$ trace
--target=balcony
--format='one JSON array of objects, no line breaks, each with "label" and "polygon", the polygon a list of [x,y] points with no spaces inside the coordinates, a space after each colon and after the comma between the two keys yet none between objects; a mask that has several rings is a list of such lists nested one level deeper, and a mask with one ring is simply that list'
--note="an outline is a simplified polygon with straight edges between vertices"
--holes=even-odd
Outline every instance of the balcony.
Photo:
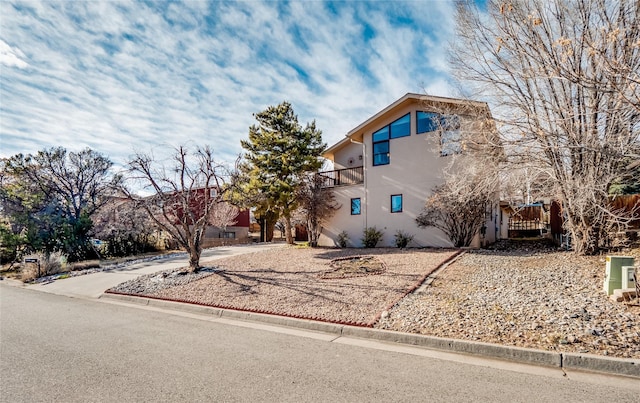
[{"label": "balcony", "polygon": [[323,187],[328,188],[339,186],[354,185],[364,183],[364,171],[362,166],[359,167],[349,168],[330,171],[319,172],[318,175],[323,178]]}]

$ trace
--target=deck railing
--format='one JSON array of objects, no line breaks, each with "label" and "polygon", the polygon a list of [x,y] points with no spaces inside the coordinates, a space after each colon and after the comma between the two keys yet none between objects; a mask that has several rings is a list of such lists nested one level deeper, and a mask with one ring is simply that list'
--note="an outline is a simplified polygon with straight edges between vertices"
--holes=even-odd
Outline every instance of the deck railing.
[{"label": "deck railing", "polygon": [[331,187],[360,184],[364,182],[364,171],[362,166],[356,167],[329,171],[319,172],[318,175],[323,178],[323,187]]}]

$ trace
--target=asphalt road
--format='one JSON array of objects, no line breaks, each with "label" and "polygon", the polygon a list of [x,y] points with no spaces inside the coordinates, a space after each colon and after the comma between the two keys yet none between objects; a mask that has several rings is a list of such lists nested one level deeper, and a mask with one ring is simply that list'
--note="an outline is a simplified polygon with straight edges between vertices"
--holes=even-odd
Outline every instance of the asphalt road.
[{"label": "asphalt road", "polygon": [[142,309],[0,285],[0,398],[2,402],[220,402],[224,401],[285,402],[326,401],[334,402],[407,401],[573,402],[637,402],[640,395],[640,381],[588,375],[580,379],[558,375],[557,370],[540,369],[525,373],[479,365],[472,359],[460,362],[432,358],[407,350],[403,352],[368,345],[366,341],[333,340],[335,336],[319,334],[300,334],[265,330],[259,325],[223,323],[192,315]]}]

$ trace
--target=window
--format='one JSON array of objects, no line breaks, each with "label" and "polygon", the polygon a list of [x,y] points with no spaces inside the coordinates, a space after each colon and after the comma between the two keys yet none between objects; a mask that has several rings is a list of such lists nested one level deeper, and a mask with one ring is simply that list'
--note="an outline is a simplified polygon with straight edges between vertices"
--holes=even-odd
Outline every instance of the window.
[{"label": "window", "polygon": [[395,213],[402,212],[402,206],[403,202],[402,198],[403,198],[402,194],[397,194],[399,195],[391,195],[391,213]]},{"label": "window", "polygon": [[439,114],[431,112],[427,112],[417,111],[417,133],[423,133],[430,132],[434,131],[438,129],[440,124],[439,118]]},{"label": "window", "polygon": [[411,132],[411,115],[407,114],[388,125],[373,133],[372,137],[373,149],[373,166],[390,164],[390,149],[389,140],[391,139],[409,136]]},{"label": "window", "polygon": [[213,198],[217,197],[217,189],[215,188],[211,188],[210,191],[210,197]]},{"label": "window", "polygon": [[397,138],[402,137],[409,136],[411,131],[410,120],[410,114],[408,114],[395,121],[390,124],[390,138]]},{"label": "window", "polygon": [[360,215],[361,213],[361,199],[359,198],[352,198],[351,201],[351,215]]},{"label": "window", "polygon": [[446,156],[460,153],[462,150],[461,138],[460,121],[459,117],[456,115],[444,115],[440,118],[442,129],[440,137],[441,149],[441,156]]},{"label": "window", "polygon": [[389,139],[384,141],[376,142],[373,143],[373,165],[375,166],[380,165],[384,165],[389,164],[390,160],[389,145]]},{"label": "window", "polygon": [[235,239],[235,232],[220,232],[219,234],[219,238],[231,239]]}]

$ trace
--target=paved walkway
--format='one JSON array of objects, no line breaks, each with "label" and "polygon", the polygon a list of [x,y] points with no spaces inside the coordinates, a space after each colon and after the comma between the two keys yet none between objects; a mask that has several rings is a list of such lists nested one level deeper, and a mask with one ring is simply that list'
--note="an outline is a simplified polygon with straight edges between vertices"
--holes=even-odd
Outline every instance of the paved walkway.
[{"label": "paved walkway", "polygon": [[[139,276],[165,270],[188,266],[188,257],[169,258],[135,264],[127,267],[57,280],[53,282],[27,285],[26,288],[61,295],[86,298],[99,298],[104,291],[121,283]],[[203,251],[200,264],[205,265],[211,261],[231,256],[250,253],[283,246],[283,242],[274,244],[261,244],[241,245],[211,248]]]}]

